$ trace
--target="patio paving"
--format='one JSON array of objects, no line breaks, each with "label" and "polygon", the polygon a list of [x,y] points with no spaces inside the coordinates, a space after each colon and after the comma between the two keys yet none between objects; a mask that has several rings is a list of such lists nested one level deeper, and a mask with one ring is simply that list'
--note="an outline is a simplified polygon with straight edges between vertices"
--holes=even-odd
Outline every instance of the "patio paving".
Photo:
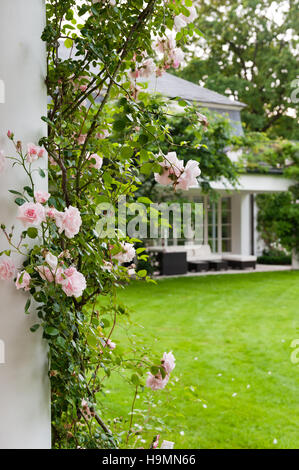
[{"label": "patio paving", "polygon": [[188,277],[213,275],[226,274],[242,274],[260,272],[288,271],[292,270],[292,265],[269,265],[257,264],[256,269],[250,268],[245,269],[241,270],[237,269],[232,269],[217,271],[207,271],[196,273],[198,272],[189,272],[185,274],[181,275],[154,275],[153,277],[156,279],[170,278],[179,277]]}]

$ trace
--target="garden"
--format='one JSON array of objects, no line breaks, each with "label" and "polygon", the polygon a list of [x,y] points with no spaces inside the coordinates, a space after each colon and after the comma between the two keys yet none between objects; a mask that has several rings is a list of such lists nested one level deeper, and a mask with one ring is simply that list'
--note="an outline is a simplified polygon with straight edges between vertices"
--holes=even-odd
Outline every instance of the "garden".
[{"label": "garden", "polygon": [[3,300],[0,315],[0,381],[3,385],[0,414],[0,448],[105,449],[240,449],[297,448],[296,425],[299,415],[297,400],[297,311],[299,286],[299,160],[297,55],[298,31],[295,2],[220,0],[60,0],[30,1],[17,0],[13,16],[9,0],[0,4],[0,33],[10,48],[0,53],[1,76],[0,81],[0,212],[0,295]]},{"label": "garden", "polygon": [[[192,449],[259,449],[276,448],[293,449],[298,447],[297,425],[299,410],[297,395],[298,381],[296,364],[291,359],[294,348],[290,347],[298,332],[297,312],[299,274],[295,272],[231,274],[212,276],[165,279],[151,286],[135,282],[121,293],[121,300],[131,307],[130,326],[124,322],[115,340],[118,346],[124,337],[124,332],[128,331],[127,341],[142,341],[146,344],[152,344],[153,350],[159,352],[161,343],[174,352],[177,362],[168,390],[162,390],[151,402],[146,391],[139,390],[134,409],[132,444],[136,447],[149,447],[153,434],[160,434],[162,439],[172,440],[177,448]],[[100,400],[115,429],[119,431],[118,419],[122,418],[128,427],[134,394],[125,376],[115,378],[107,382],[104,396]]]}]

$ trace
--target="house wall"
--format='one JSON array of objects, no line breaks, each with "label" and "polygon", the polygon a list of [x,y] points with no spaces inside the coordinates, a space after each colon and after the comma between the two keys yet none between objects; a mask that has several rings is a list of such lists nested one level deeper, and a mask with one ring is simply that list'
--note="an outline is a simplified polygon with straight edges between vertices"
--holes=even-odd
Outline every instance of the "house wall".
[{"label": "house wall", "polygon": [[[30,332],[30,327],[38,321],[33,310],[29,315],[25,315],[24,310],[27,295],[16,289],[12,282],[0,281],[0,356],[0,449],[29,448],[50,448],[51,444],[50,400],[46,344],[42,340],[40,334]],[[46,64],[45,45],[40,38],[45,24],[45,9],[43,0],[0,0],[0,78],[5,85],[5,97],[0,106],[0,148],[4,150],[6,155],[13,155],[13,146],[5,135],[10,128],[25,147],[27,142],[37,142],[46,132],[46,127],[40,118],[47,113],[47,96],[45,84]],[[8,189],[22,189],[28,182],[22,169],[16,165],[13,169],[9,163],[5,173],[0,176],[0,221],[10,227],[15,223],[18,234],[23,229],[16,221],[17,207]],[[47,189],[47,179],[35,179],[37,189]],[[0,233],[0,251],[7,248],[7,243],[3,234]],[[46,168],[46,158],[37,165]],[[17,265],[21,267],[22,259],[15,258]]]},{"label": "house wall", "polygon": [[251,221],[250,198],[250,193],[237,193],[232,196],[232,253],[236,254],[249,255],[251,254]]}]

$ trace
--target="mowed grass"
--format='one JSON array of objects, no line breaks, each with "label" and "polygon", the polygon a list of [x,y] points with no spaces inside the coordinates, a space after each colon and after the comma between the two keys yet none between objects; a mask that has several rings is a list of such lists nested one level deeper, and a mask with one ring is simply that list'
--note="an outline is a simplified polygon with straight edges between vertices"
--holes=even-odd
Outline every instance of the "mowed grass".
[{"label": "mowed grass", "polygon": [[[155,285],[136,282],[119,293],[121,300],[132,309],[132,322],[143,325],[143,329],[133,325],[130,331],[145,340],[159,356],[165,351],[173,351],[177,361],[172,383],[165,390],[155,392],[156,405],[151,413],[162,418],[170,429],[158,429],[162,439],[175,441],[175,448],[299,448],[299,367],[291,362],[291,341],[299,336],[299,272],[275,272],[206,276],[165,279]],[[119,377],[115,377],[106,385],[110,392],[104,400],[107,416],[127,418],[132,398],[132,389]],[[144,409],[142,401],[150,392],[145,392],[136,400],[136,407]],[[150,431],[142,436],[146,443],[137,445],[146,447],[154,432]],[[120,345],[123,338],[120,332],[114,339]]]}]

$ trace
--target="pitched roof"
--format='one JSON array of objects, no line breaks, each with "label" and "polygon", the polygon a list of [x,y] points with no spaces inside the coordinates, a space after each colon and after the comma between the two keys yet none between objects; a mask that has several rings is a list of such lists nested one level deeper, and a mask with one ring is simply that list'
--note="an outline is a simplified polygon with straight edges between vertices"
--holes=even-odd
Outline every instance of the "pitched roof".
[{"label": "pitched roof", "polygon": [[239,109],[247,106],[243,103],[235,100],[232,100],[216,92],[200,86],[181,78],[165,72],[161,77],[152,76],[147,80],[149,84],[149,90],[155,92],[165,95],[171,98],[178,97],[190,101],[195,101],[203,105],[214,105],[218,107],[234,107]]}]

